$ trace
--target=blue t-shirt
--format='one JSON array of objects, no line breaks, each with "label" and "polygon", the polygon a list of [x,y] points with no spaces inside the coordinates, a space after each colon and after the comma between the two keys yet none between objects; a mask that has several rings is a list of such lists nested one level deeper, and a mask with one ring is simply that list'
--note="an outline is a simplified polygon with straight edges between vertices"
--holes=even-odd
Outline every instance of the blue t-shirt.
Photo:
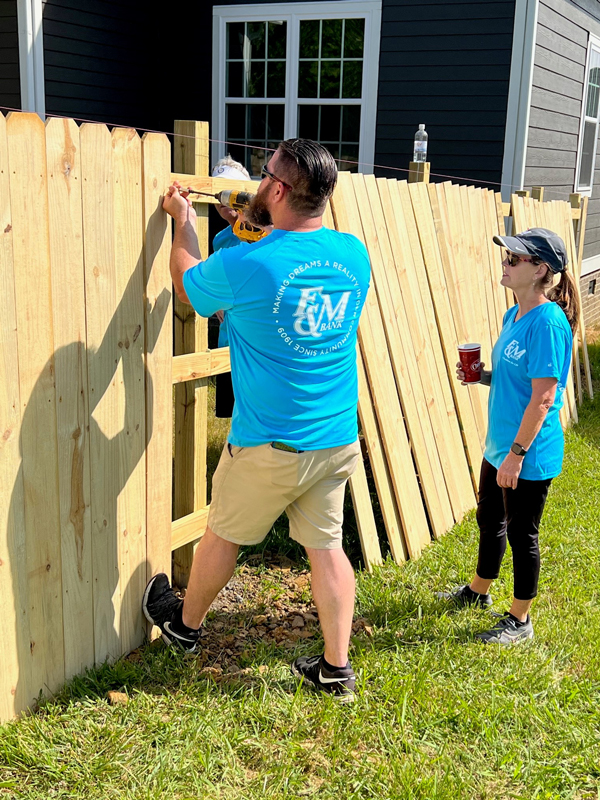
[{"label": "blue t-shirt", "polygon": [[[241,240],[234,234],[232,226],[228,225],[227,227],[215,235],[213,239],[213,251],[216,252],[220,250],[234,247],[240,244]],[[225,347],[229,345],[227,329],[227,314],[225,311],[223,320],[219,326],[218,347]]]},{"label": "blue t-shirt", "polygon": [[349,444],[357,439],[357,395],[356,346],[358,322],[369,285],[370,267],[366,248],[356,237],[322,227],[318,231],[300,232],[277,230],[258,242],[221,250],[184,273],[183,284],[190,302],[200,315],[209,316],[220,308],[228,311],[233,387],[236,400],[228,442],[237,446],[255,446],[277,440],[299,449],[321,449]]},{"label": "blue t-shirt", "polygon": [[503,327],[492,353],[492,377],[489,401],[489,420],[484,458],[495,467],[499,468],[516,438],[525,410],[531,400],[532,379],[553,377],[558,380],[554,404],[548,411],[542,426],[524,458],[520,477],[527,480],[544,480],[557,476],[562,470],[564,438],[558,412],[563,404],[563,396],[569,375],[572,351],[572,332],[563,310],[553,301],[536,307],[515,322],[518,306],[511,307],[504,316]]}]

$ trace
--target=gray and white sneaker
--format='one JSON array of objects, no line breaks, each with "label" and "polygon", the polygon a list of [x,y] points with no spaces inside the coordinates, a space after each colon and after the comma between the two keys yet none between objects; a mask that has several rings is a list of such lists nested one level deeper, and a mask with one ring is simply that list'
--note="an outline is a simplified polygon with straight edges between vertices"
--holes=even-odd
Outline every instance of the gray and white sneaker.
[{"label": "gray and white sneaker", "polygon": [[147,586],[143,597],[142,606],[143,613],[150,623],[160,628],[163,641],[168,645],[174,645],[189,653],[195,652],[200,638],[200,632],[190,629],[184,632],[176,627],[173,620],[174,616],[179,610],[184,602],[177,596],[171,587],[167,574],[159,573],[151,579]]},{"label": "gray and white sneaker", "polygon": [[448,601],[459,607],[472,606],[479,606],[483,608],[491,606],[493,601],[490,594],[479,594],[471,590],[469,585],[467,584],[455,588],[448,592],[436,592],[435,595],[437,599]]},{"label": "gray and white sneaker", "polygon": [[476,634],[476,639],[481,642],[487,644],[516,644],[534,638],[534,631],[529,615],[525,624],[518,624],[517,620],[507,612],[505,615],[500,618],[494,627],[487,631]]}]

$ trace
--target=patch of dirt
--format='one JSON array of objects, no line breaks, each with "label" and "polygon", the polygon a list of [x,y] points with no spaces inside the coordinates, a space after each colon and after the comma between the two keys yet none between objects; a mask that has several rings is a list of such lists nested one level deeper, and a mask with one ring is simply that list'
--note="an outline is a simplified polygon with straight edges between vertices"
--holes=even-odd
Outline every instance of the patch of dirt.
[{"label": "patch of dirt", "polygon": [[[317,609],[312,603],[309,572],[283,556],[276,556],[267,560],[261,555],[251,557],[239,567],[229,583],[215,599],[202,629],[201,649],[198,655],[192,655],[200,668],[200,673],[215,680],[242,678],[255,670],[241,668],[240,662],[247,661],[259,643],[292,649],[302,640],[315,640],[315,653],[320,652],[316,644],[320,634]],[[365,618],[357,618],[353,624],[353,635],[362,633],[371,636],[372,630]],[[140,651],[135,651],[126,658],[131,661],[140,661]],[[264,673],[269,667],[259,667],[259,672]],[[178,594],[184,598],[185,589]]]}]

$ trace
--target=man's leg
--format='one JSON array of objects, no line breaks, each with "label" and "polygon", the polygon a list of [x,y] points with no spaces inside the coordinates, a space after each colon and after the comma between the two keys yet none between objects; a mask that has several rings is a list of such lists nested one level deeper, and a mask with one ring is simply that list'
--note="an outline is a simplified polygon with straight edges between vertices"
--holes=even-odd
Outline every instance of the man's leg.
[{"label": "man's leg", "polygon": [[233,573],[236,565],[239,545],[220,538],[208,527],[204,536],[200,541],[196,550],[184,603],[182,615],[183,623],[190,628],[198,629],[202,623],[213,601],[222,588],[227,584]]},{"label": "man's leg", "polygon": [[319,613],[319,618],[325,642],[324,659],[332,666],[345,667],[348,661],[348,650],[354,609],[355,591],[355,581],[354,572],[342,548],[321,550],[319,549],[305,548],[311,564],[313,598]]}]

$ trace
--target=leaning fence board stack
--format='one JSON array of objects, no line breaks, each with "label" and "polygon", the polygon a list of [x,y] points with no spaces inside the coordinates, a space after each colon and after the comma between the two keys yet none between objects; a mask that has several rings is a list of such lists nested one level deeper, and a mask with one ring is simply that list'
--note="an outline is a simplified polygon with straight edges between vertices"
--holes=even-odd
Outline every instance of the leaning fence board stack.
[{"label": "leaning fence board stack", "polygon": [[[359,332],[360,345],[368,375],[389,469],[401,517],[408,553],[415,558],[430,541],[428,525],[420,494],[419,484],[413,467],[411,453],[395,383],[393,370],[386,342],[385,333],[377,299],[373,291],[368,291]],[[350,177],[342,173],[332,200],[332,208],[337,230],[353,233],[365,243],[360,216]]]}]

